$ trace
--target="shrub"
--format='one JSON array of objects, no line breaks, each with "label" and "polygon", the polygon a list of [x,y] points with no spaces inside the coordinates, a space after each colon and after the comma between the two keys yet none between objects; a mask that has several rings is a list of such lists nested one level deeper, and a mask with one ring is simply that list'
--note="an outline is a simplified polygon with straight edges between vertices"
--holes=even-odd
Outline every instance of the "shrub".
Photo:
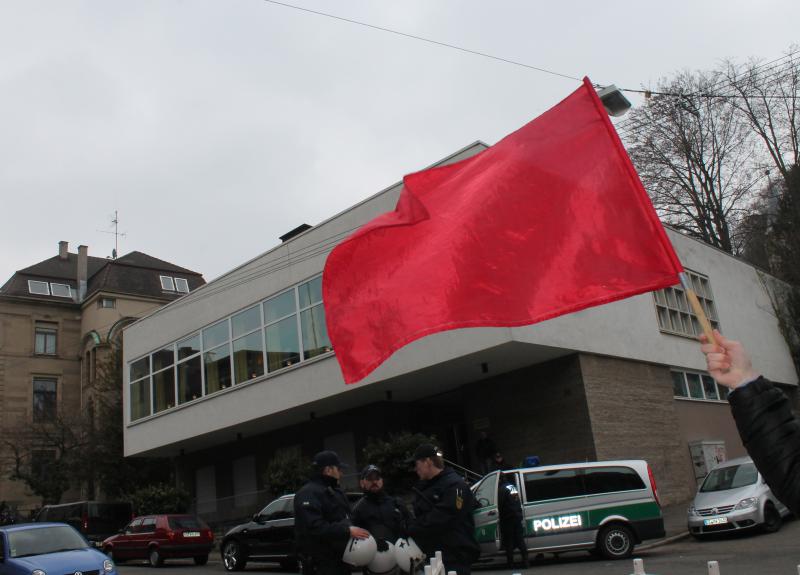
[{"label": "shrub", "polygon": [[406,462],[413,454],[414,450],[422,443],[437,443],[435,436],[430,436],[419,433],[402,432],[389,434],[388,439],[370,438],[363,450],[363,456],[366,463],[376,465],[381,469],[387,491],[397,494],[410,490],[417,480],[413,470],[413,465]]},{"label": "shrub", "polygon": [[278,496],[295,492],[304,484],[311,474],[311,463],[301,455],[296,453],[276,453],[268,463],[263,478],[265,485],[274,496]]},{"label": "shrub", "polygon": [[171,485],[163,484],[153,484],[139,489],[130,494],[129,498],[132,504],[135,515],[141,515],[163,513],[185,513],[189,507],[190,497],[188,493],[184,490]]}]

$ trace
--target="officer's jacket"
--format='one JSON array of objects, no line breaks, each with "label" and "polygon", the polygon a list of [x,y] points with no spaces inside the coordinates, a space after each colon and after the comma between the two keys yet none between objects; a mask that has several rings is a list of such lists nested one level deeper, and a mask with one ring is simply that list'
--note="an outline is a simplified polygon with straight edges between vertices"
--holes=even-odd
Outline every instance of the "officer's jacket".
[{"label": "officer's jacket", "polygon": [[317,559],[341,559],[345,547],[350,537],[349,527],[352,525],[350,517],[350,506],[346,496],[338,486],[338,482],[330,477],[318,475],[314,477],[297,492],[294,499],[295,531],[298,549],[301,553]]},{"label": "officer's jacket", "polygon": [[761,378],[735,390],[729,396],[732,412],[744,445],[758,470],[776,497],[795,513],[800,513],[800,420],[792,414],[790,403],[786,395],[765,378]]},{"label": "officer's jacket", "polygon": [[523,514],[518,491],[514,485],[509,483],[505,483],[500,485],[498,489],[498,500],[499,518],[501,522],[510,522],[521,521]]},{"label": "officer's jacket", "polygon": [[353,524],[368,530],[376,540],[381,539],[393,543],[400,537],[405,535],[408,515],[406,508],[395,499],[384,492],[378,493],[368,493],[354,505],[352,517]]},{"label": "officer's jacket", "polygon": [[441,550],[445,555],[464,563],[471,563],[478,558],[480,551],[474,535],[474,522],[472,513],[475,507],[473,494],[461,477],[450,468],[446,468],[433,479],[420,482],[415,489],[417,496],[414,503],[415,518],[409,522],[409,535],[413,537],[419,546],[430,556],[436,551]]}]

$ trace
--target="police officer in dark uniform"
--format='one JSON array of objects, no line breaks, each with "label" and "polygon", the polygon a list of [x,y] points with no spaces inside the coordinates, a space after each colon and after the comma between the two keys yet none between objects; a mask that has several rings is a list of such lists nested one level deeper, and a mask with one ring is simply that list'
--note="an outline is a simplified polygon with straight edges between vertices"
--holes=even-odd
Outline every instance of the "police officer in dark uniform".
[{"label": "police officer in dark uniform", "polygon": [[436,551],[441,551],[445,568],[448,572],[455,571],[460,575],[470,575],[472,563],[478,559],[480,551],[474,532],[474,522],[472,513],[475,506],[473,494],[464,481],[453,469],[445,467],[441,451],[433,444],[422,444],[414,451],[413,458],[416,472],[420,480],[415,488],[416,496],[414,507],[415,517],[409,523],[408,532],[428,557],[432,557]]},{"label": "police officer in dark uniform", "polygon": [[523,533],[523,513],[518,491],[512,479],[501,473],[498,483],[498,497],[499,519],[502,543],[507,559],[508,567],[513,567],[513,557],[515,548],[520,550],[524,567],[528,567],[528,552]]},{"label": "police officer in dark uniform", "polygon": [[352,524],[350,506],[346,496],[339,486],[342,464],[334,451],[323,451],[316,454],[313,461],[314,472],[311,478],[296,494],[294,499],[295,531],[298,551],[303,563],[303,570],[306,575],[350,575],[350,568],[342,560],[343,553],[350,538],[364,539],[370,536],[369,532]]},{"label": "police officer in dark uniform", "polygon": [[384,489],[384,482],[380,469],[374,465],[369,465],[362,470],[360,477],[360,485],[365,496],[354,505],[352,518],[354,524],[367,530],[375,538],[379,551],[384,551],[387,547],[385,542],[393,543],[399,538],[405,536],[407,527],[408,513],[407,509],[393,497],[387,494]]}]

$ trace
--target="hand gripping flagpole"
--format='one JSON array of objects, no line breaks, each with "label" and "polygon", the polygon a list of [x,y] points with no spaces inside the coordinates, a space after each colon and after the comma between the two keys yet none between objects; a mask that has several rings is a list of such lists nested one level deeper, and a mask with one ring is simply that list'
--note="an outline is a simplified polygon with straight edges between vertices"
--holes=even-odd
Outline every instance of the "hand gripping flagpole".
[{"label": "hand gripping flagpole", "polygon": [[681,272],[679,275],[680,281],[692,309],[698,320],[709,343],[716,344],[712,327],[687,277],[685,272]]}]

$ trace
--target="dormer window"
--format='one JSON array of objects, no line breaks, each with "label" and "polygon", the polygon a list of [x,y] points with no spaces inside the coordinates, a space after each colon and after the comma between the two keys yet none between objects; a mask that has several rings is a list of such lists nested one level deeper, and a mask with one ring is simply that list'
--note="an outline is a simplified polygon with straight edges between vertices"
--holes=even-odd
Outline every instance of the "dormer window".
[{"label": "dormer window", "polygon": [[50,295],[49,285],[47,282],[32,280],[28,280],[29,293],[37,295]]},{"label": "dormer window", "polygon": [[188,280],[184,278],[165,276],[161,275],[160,278],[162,290],[167,291],[176,291],[182,293],[189,293],[189,289]]},{"label": "dormer window", "polygon": [[50,286],[51,290],[51,294],[54,296],[72,298],[71,287],[66,284],[55,283],[51,283]]}]

